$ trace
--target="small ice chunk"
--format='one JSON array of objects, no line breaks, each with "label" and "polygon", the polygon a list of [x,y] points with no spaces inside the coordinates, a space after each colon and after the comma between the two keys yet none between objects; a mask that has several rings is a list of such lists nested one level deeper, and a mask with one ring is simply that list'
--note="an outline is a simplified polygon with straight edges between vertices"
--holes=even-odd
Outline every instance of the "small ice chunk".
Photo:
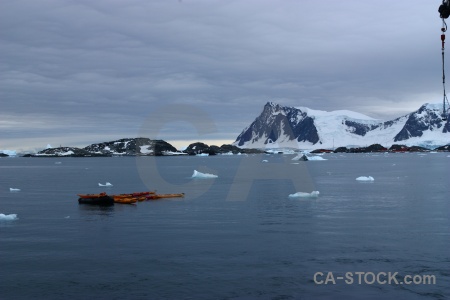
[{"label": "small ice chunk", "polygon": [[356,179],[356,180],[361,181],[374,181],[374,178],[371,176],[365,177],[367,176],[361,176],[357,178]]},{"label": "small ice chunk", "polygon": [[204,179],[209,178],[218,178],[218,176],[213,174],[205,173],[198,172],[197,170],[194,170],[192,177],[193,178],[200,178]]},{"label": "small ice chunk", "polygon": [[267,160],[262,160],[262,162],[267,163],[269,161]]},{"label": "small ice chunk", "polygon": [[292,160],[307,161],[309,160],[309,157],[305,154],[303,153],[301,153],[299,154],[293,158],[292,159]]},{"label": "small ice chunk", "polygon": [[319,196],[319,191],[314,191],[310,193],[304,192],[298,192],[294,194],[290,194],[289,197],[290,198],[315,198]]},{"label": "small ice chunk", "polygon": [[7,215],[0,213],[0,221],[7,221],[19,219],[17,217],[17,214],[11,214]]},{"label": "small ice chunk", "polygon": [[308,156],[308,160],[313,161],[317,161],[328,160],[320,156]]},{"label": "small ice chunk", "polygon": [[209,156],[209,154],[207,153],[198,153],[200,154],[196,154],[196,156]]},{"label": "small ice chunk", "polygon": [[113,186],[110,182],[106,182],[105,184],[98,183],[99,186],[104,187],[109,187]]},{"label": "small ice chunk", "polygon": [[22,190],[18,188],[10,188],[10,192],[17,192]]}]

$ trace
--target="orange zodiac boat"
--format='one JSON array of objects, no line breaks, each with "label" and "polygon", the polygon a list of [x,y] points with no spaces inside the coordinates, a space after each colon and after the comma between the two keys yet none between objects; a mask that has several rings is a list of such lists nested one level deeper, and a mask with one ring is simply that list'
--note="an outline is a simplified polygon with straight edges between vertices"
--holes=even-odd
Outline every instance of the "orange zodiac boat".
[{"label": "orange zodiac boat", "polygon": [[114,202],[116,203],[127,204],[133,204],[137,202],[138,200],[134,198],[114,198]]},{"label": "orange zodiac boat", "polygon": [[80,197],[79,198],[83,199],[87,199],[100,198],[107,196],[108,195],[104,192],[97,194],[76,194]]},{"label": "orange zodiac boat", "polygon": [[146,196],[147,199],[152,200],[164,198],[171,198],[184,197],[185,194],[184,193],[180,193],[178,194],[158,194],[150,195]]}]

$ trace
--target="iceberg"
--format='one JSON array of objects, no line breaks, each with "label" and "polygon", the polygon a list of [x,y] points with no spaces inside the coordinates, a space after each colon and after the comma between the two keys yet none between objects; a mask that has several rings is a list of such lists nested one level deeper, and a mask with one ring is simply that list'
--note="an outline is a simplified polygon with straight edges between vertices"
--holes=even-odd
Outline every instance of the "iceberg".
[{"label": "iceberg", "polygon": [[11,214],[7,215],[0,213],[0,221],[7,221],[19,219],[17,217],[17,214]]},{"label": "iceberg", "polygon": [[269,161],[267,160],[262,160],[262,162],[267,163]]},{"label": "iceberg", "polygon": [[15,192],[22,191],[20,189],[16,188],[10,188],[10,192]]},{"label": "iceberg", "polygon": [[197,170],[194,170],[192,177],[193,178],[200,178],[204,179],[211,178],[218,178],[218,176],[213,174],[205,173],[198,172]]},{"label": "iceberg", "polygon": [[222,155],[234,155],[232,151],[228,151],[230,152],[222,153],[220,154]]},{"label": "iceberg", "polygon": [[162,155],[165,156],[172,156],[183,155],[187,155],[187,153],[181,152],[166,151],[162,151]]},{"label": "iceberg", "polygon": [[359,181],[374,181],[374,178],[371,176],[365,177],[367,176],[359,176],[361,177],[357,177],[356,180]]},{"label": "iceberg", "polygon": [[309,160],[309,157],[307,156],[305,155],[307,154],[301,153],[299,154],[293,158],[292,159],[292,160],[307,161]]},{"label": "iceberg", "polygon": [[207,153],[198,153],[200,154],[196,154],[196,156],[209,156],[209,154]]},{"label": "iceberg", "polygon": [[320,194],[319,191],[314,191],[310,193],[302,192],[298,192],[294,194],[290,194],[289,197],[290,198],[317,198],[319,195]]},{"label": "iceberg", "polygon": [[110,182],[106,182],[105,184],[98,183],[99,186],[104,187],[109,187],[113,186]]},{"label": "iceberg", "polygon": [[313,160],[317,161],[328,160],[320,156],[308,156],[308,160],[312,161]]},{"label": "iceberg", "polygon": [[308,155],[305,153],[299,153],[298,155],[292,158],[292,160],[303,161],[319,161],[328,160],[320,156]]}]

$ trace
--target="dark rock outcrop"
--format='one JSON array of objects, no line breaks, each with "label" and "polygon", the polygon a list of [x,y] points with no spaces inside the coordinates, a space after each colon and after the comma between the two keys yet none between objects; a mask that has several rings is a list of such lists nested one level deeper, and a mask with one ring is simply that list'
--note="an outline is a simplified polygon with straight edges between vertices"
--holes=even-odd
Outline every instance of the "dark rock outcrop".
[{"label": "dark rock outcrop", "polygon": [[411,147],[404,145],[394,144],[389,148],[389,152],[427,152],[431,150],[429,149],[418,146],[411,146]]},{"label": "dark rock outcrop", "polygon": [[189,145],[183,152],[188,154],[189,155],[205,154],[214,155],[217,153],[206,144],[201,142],[197,142]]},{"label": "dark rock outcrop", "polygon": [[207,144],[201,142],[197,142],[189,145],[183,152],[192,155],[203,154],[205,153],[210,155],[225,154],[230,154],[228,153],[237,154],[248,154],[265,153],[263,150],[247,148],[246,149],[242,149],[234,145],[227,144],[223,144],[223,145],[219,147],[215,145],[208,146]]},{"label": "dark rock outcrop", "polygon": [[450,145],[444,145],[446,146],[442,146],[435,149],[437,151],[450,151]]},{"label": "dark rock outcrop", "polygon": [[56,148],[48,148],[41,151],[31,156],[38,157],[83,157],[100,156],[104,156],[106,155],[92,153],[83,149],[82,149],[75,147],[58,147]]},{"label": "dark rock outcrop", "polygon": [[146,138],[138,137],[140,138],[129,138],[121,139],[113,141],[94,144],[88,146],[83,149],[87,151],[93,153],[107,155],[109,156],[114,155],[124,155],[133,156],[137,155],[148,156],[159,156],[163,155],[163,152],[166,151],[176,152],[178,150],[170,144],[162,140],[153,140]]},{"label": "dark rock outcrop", "polygon": [[410,114],[405,124],[401,130],[394,138],[394,142],[406,140],[412,137],[421,137],[424,131],[429,130],[438,130],[442,131],[442,121],[441,117],[438,112],[429,108],[427,104],[421,106],[418,110]]},{"label": "dark rock outcrop", "polygon": [[348,148],[346,147],[339,147],[335,149],[334,152],[335,153],[344,153],[348,152]]},{"label": "dark rock outcrop", "polygon": [[314,119],[307,115],[307,113],[303,112],[299,109],[291,107],[287,107],[269,102],[264,107],[263,112],[254,120],[252,124],[241,133],[237,138],[235,143],[239,146],[242,146],[248,142],[254,143],[264,139],[263,144],[269,144],[275,142],[281,137],[286,138],[291,141],[308,142],[315,144],[319,142],[319,138],[317,130],[314,123]]}]

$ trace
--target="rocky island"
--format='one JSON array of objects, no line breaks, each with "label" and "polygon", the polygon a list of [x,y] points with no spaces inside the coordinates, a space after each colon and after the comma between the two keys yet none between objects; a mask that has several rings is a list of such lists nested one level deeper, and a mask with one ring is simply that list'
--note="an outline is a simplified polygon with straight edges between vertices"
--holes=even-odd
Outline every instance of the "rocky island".
[{"label": "rocky island", "polygon": [[214,145],[209,146],[203,143],[199,142],[191,144],[183,151],[179,151],[169,143],[163,140],[154,140],[147,138],[140,137],[136,138],[126,138],[113,141],[92,144],[83,148],[73,147],[66,147],[48,148],[33,154],[27,154],[23,157],[99,157],[122,156],[157,156],[180,155],[191,155],[206,154],[210,155],[227,154],[233,154],[264,153],[264,150],[254,149],[241,149],[236,146],[225,144],[219,147]]}]

